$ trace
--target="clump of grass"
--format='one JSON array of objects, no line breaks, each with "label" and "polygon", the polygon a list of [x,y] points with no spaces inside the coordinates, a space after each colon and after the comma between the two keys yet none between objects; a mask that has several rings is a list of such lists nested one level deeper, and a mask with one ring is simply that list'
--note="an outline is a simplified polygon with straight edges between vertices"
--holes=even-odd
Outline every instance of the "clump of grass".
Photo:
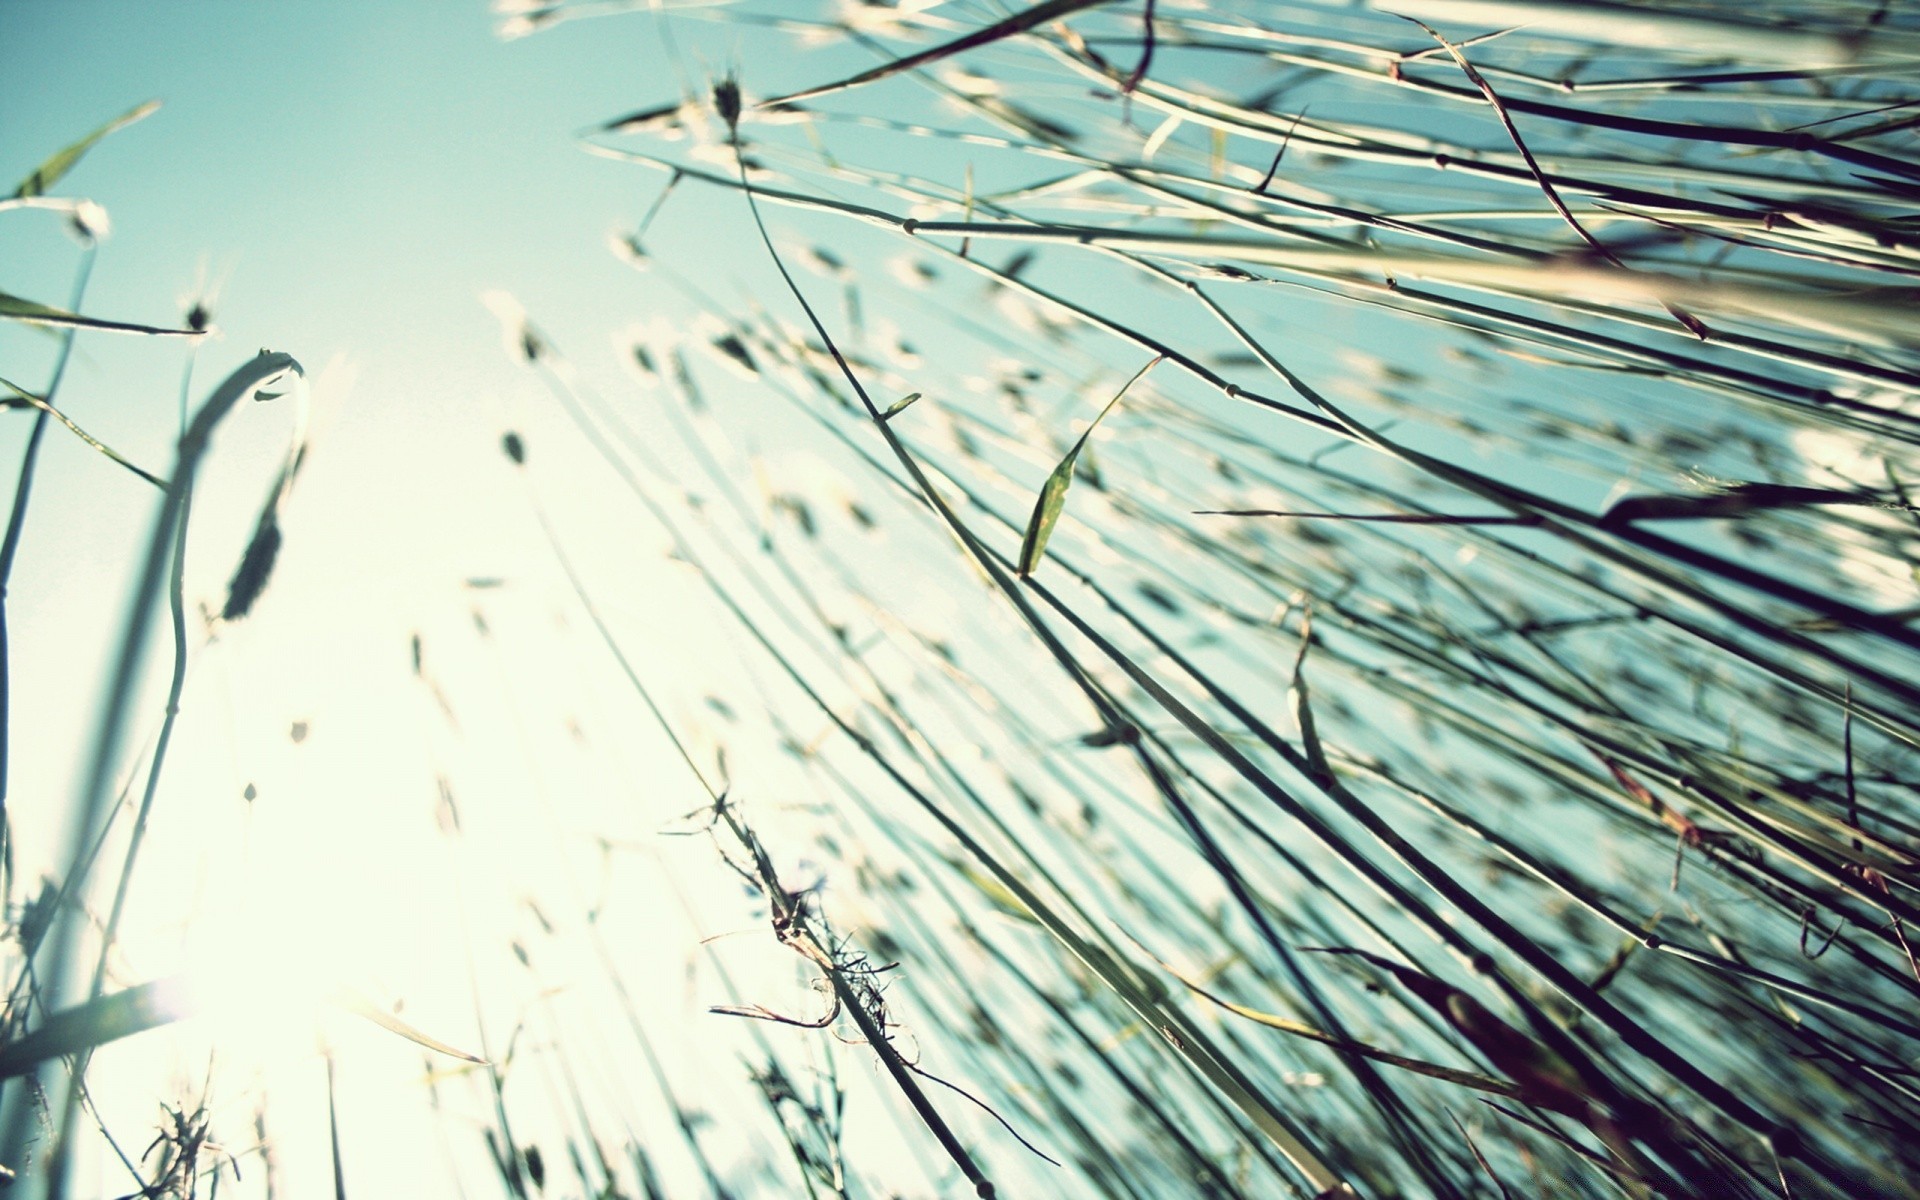
[{"label": "clump of grass", "polygon": [[[1351,4],[787,6],[778,11],[584,2],[504,6],[513,33],[626,8],[700,50],[702,27],[762,47],[708,91],[644,96],[585,141],[664,180],[615,247],[675,319],[623,349],[638,395],[613,399],[584,384],[555,338],[505,307],[511,353],[625,491],[591,508],[626,540],[609,553],[552,499],[592,486],[560,446],[528,454],[541,414],[499,440],[570,596],[671,757],[610,785],[712,841],[636,845],[606,831],[558,874],[570,911],[507,894],[541,832],[577,852],[584,838],[541,787],[489,858],[490,813],[438,749],[461,734],[460,653],[409,647],[430,720],[436,822],[464,911],[509,905],[525,932],[467,952],[480,1055],[456,1051],[354,993],[338,1003],[435,1053],[425,1075],[459,1187],[478,1157],[506,1195],[1492,1195],[1853,1196],[1914,1194],[1920,849],[1914,410],[1913,17],[1874,3],[1676,10],[1577,4]],[[60,1157],[93,1110],[83,1064],[97,1046],[176,1016],[158,980],[110,989],[106,966],[166,754],[188,651],[181,577],[193,477],[215,423],[286,361],[243,365],[195,420],[165,476],[92,445],[163,493],[64,874],[20,911],[4,1042],[11,1168],[38,1134]],[[145,1157],[105,1135],[141,1195],[275,1186],[259,1115],[261,1173],[199,1088],[178,1090]],[[731,633],[741,669],[673,670],[674,606],[606,583],[639,528],[668,554],[670,580]],[[139,802],[110,788],[146,622],[168,589],[174,680]],[[512,667],[515,580],[474,576],[468,645],[531,724],[551,718]],[[297,436],[227,593],[227,620],[254,611],[301,455]],[[5,389],[35,423],[0,565],[3,584],[28,511],[35,449],[61,412],[58,371]],[[335,1194],[355,1181],[356,1116],[330,1050],[323,1080]],[[727,221],[762,267],[734,286],[674,234]],[[79,288],[65,307],[0,295],[0,315],[62,329],[163,330],[85,317]],[[0,210],[58,204],[44,194],[97,137],[49,161]],[[731,897],[674,890],[688,861],[735,872]],[[92,869],[119,814],[132,816],[118,875]],[[670,965],[649,935],[685,925],[704,935]],[[790,1007],[783,981],[831,1011]],[[636,913],[634,876],[661,890]]]},{"label": "clump of grass", "polygon": [[[934,1013],[922,1036],[972,1064],[968,1087],[1023,1099],[1069,1176],[1040,1176],[981,1127],[974,1152],[1002,1185],[1066,1194],[1910,1195],[1920,1111],[1910,1088],[1920,823],[1912,802],[1920,683],[1909,478],[1916,472],[1912,103],[1899,63],[1920,29],[1889,5],[1689,11],[1524,4],[1384,10],[1304,3],[1187,7],[1090,5],[687,14],[759,25],[822,51],[820,81],[755,101],[756,63],[703,97],[654,97],[586,137],[590,151],[658,169],[666,184],[621,253],[654,280],[654,294],[717,323],[737,384],[703,379],[698,341],[635,348],[689,455],[670,464],[641,451],[628,412],[555,393],[774,671],[761,702],[798,728],[786,752],[831,806],[816,835],[838,895],[882,932]],[[759,222],[774,275],[735,302],[687,275],[657,226],[698,190],[736,195],[743,236]],[[842,473],[841,493],[741,495],[729,477],[762,463],[752,415],[784,400]],[[940,628],[896,612],[903,572],[962,599]],[[1093,427],[1143,353],[1164,366]],[[875,312],[926,355],[886,341]]]}]

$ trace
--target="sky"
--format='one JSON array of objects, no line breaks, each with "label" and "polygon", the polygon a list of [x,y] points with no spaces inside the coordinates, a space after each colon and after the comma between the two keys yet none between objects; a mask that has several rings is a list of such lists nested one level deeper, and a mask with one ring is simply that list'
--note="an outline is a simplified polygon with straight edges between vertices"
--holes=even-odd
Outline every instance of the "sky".
[{"label": "sky", "polygon": [[[329,531],[355,530],[354,588],[444,567],[476,548],[459,533],[484,525],[434,519],[487,505],[486,488],[459,459],[498,439],[505,389],[498,326],[477,300],[483,288],[515,288],[561,323],[631,300],[634,278],[602,249],[601,231],[632,215],[639,180],[572,148],[568,132],[618,109],[648,82],[646,32],[631,21],[560,28],[547,37],[503,44],[479,5],[198,4],[152,14],[88,4],[8,4],[0,53],[15,88],[0,126],[0,161],[11,178],[118,113],[155,98],[161,111],[98,147],[62,189],[105,205],[114,222],[88,295],[88,311],[176,325],[190,302],[207,294],[222,336],[199,354],[202,387],[262,346],[287,351],[337,387],[315,415],[326,435],[312,465],[331,506]],[[128,513],[138,494],[96,462],[47,471],[46,518],[29,531],[15,593],[23,620],[43,605],[64,612],[94,604],[104,581],[91,567],[121,561],[118,540],[145,528]],[[164,464],[173,412],[185,353],[153,342],[87,338],[63,396],[70,415],[138,460]],[[231,432],[237,448],[209,468],[210,512],[233,508],[233,528],[206,530],[213,560],[243,539],[290,432],[290,417],[263,411]],[[28,213],[2,230],[11,291],[63,302],[77,251],[50,214]],[[44,352],[46,337],[13,328],[6,333],[11,354]],[[326,487],[327,458],[352,486]],[[423,522],[397,538],[397,522]]]},{"label": "sky", "polygon": [[[480,5],[195,4],[152,15],[86,3],[5,7],[4,64],[16,88],[0,131],[0,161],[19,176],[53,150],[145,99],[162,100],[159,114],[102,145],[66,183],[109,209],[115,226],[89,295],[90,311],[175,323],[190,301],[207,292],[223,337],[202,353],[201,373],[212,378],[264,345],[296,354],[316,378],[332,367],[357,381],[337,415],[337,457],[359,459],[355,493],[339,497],[366,515],[464,508],[475,496],[434,492],[453,483],[426,452],[466,430],[488,444],[497,436],[503,392],[499,329],[477,300],[485,288],[511,288],[555,327],[592,327],[587,318],[632,303],[635,277],[603,250],[605,231],[633,219],[647,181],[575,150],[569,132],[658,91],[663,75],[643,20],[565,25],[540,38],[502,43]],[[75,412],[152,455],[164,454],[165,424],[150,430],[130,415],[174,407],[179,363],[153,346],[87,345],[66,397]],[[9,273],[19,294],[65,297],[75,251],[46,214],[21,214],[5,232]],[[417,540],[391,569],[418,565]],[[285,439],[285,429],[259,429],[261,440]],[[12,330],[10,346],[37,340]]]},{"label": "sky", "polygon": [[[122,983],[189,968],[233,983],[251,1017],[223,1008],[222,1029],[245,1031],[286,1002],[259,983],[337,959],[357,983],[408,1003],[410,1018],[468,1047],[483,1039],[464,989],[463,931],[528,924],[523,895],[496,886],[503,874],[553,890],[552,910],[581,909],[595,870],[560,843],[586,827],[642,839],[702,798],[685,777],[660,785],[640,810],[576,749],[587,736],[654,777],[664,745],[635,718],[577,611],[566,625],[564,586],[529,514],[528,483],[500,451],[504,431],[522,430],[537,461],[575,454],[582,475],[606,468],[537,435],[548,400],[509,353],[483,293],[511,292],[543,328],[564,332],[584,383],[620,381],[612,334],[645,312],[646,282],[606,247],[659,193],[657,176],[580,152],[573,131],[679,93],[650,17],[568,22],[528,39],[502,40],[484,3],[121,3],[0,3],[0,179],[20,179],[53,152],[149,99],[161,109],[99,144],[55,192],[94,200],[112,217],[82,306],[88,314],[176,327],[196,301],[212,311],[218,334],[192,350],[184,341],[81,334],[56,403],[92,434],[158,475],[168,471],[184,372],[192,405],[262,346],[302,361],[308,388],[275,404],[246,405],[222,428],[196,493],[187,582],[188,605],[216,608],[298,427],[308,421],[312,449],[283,512],[285,548],[255,613],[208,641],[197,617],[182,727],[130,907]],[[18,905],[66,853],[67,824],[128,600],[128,568],[150,531],[156,493],[56,429],[49,438],[7,606],[13,651],[12,796]],[[457,1195],[463,1169],[448,1168],[425,1121],[370,1099],[419,1082],[413,1048],[347,1022],[342,1083],[371,1194]],[[64,307],[82,251],[54,213],[0,213],[0,290]],[[259,1057],[289,1129],[325,1128],[317,1056],[281,1031]],[[193,1058],[175,1045],[100,1063],[95,1090],[139,1129],[158,1098],[144,1082]],[[0,326],[0,377],[44,387],[57,343],[43,329]],[[332,1194],[320,1143],[285,1137],[282,1195]],[[635,653],[725,656],[683,621],[640,621]],[[609,605],[616,620],[685,608],[686,584],[638,569],[636,598]],[[165,682],[164,638],[157,638],[122,764],[153,737]],[[490,827],[475,791],[551,815],[550,841],[513,822]],[[11,491],[29,419],[13,412],[0,425],[0,485]],[[463,802],[470,859],[431,861],[450,809]],[[689,63],[738,51],[739,35],[702,39],[686,33]],[[611,550],[659,556],[658,534],[609,529]],[[559,526],[594,529],[576,495],[551,498]],[[674,896],[625,876],[642,909],[672,907]],[[677,239],[704,236],[698,210],[660,226]],[[513,1028],[518,995],[484,1005],[501,1030]],[[429,697],[435,687],[460,699],[460,726]],[[709,262],[739,262],[739,243],[716,238]],[[691,1014],[712,998],[672,993]],[[424,673],[410,671],[410,643],[423,647]]]}]

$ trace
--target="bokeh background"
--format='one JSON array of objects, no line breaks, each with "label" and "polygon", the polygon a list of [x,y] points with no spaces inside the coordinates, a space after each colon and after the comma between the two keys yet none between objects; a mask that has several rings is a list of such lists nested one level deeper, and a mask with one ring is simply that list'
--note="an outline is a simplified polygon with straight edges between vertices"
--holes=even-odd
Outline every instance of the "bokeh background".
[{"label": "bokeh background", "polygon": [[[1584,250],[1446,45],[1377,5],[1161,3],[1151,68],[1128,94],[1148,5],[1051,5],[1029,33],[836,94],[752,107],[1004,19],[1017,4],[9,4],[0,8],[0,180],[150,99],[162,107],[96,145],[54,191],[104,208],[112,230],[90,251],[61,207],[0,209],[0,291],[87,314],[177,329],[200,307],[214,328],[200,339],[79,333],[55,402],[91,434],[155,475],[168,472],[182,413],[264,346],[299,358],[305,383],[226,420],[195,490],[183,591],[189,654],[181,708],[105,978],[192,984],[176,1022],[100,1048],[80,1107],[69,1195],[965,1196],[987,1175],[1008,1195],[1308,1195],[1337,1178],[1364,1194],[1910,1195],[1914,881],[1914,399],[1911,16],[1888,4],[1708,5],[1628,25],[1607,5],[1421,7],[1487,75],[1582,222],[1666,291],[1667,309]],[[8,920],[24,956],[72,843],[157,490],[57,427],[49,431],[9,590]],[[173,662],[160,605],[127,736],[105,749],[113,798],[82,929],[96,929],[150,770]],[[40,1179],[64,1072],[6,1085],[8,1166]],[[1011,581],[1037,495],[1085,433],[1064,515],[1030,582]],[[43,389],[62,353],[59,329],[0,322],[0,378]],[[216,619],[268,500],[284,539],[264,592],[243,618]],[[822,955],[892,1040],[883,1052],[820,987]],[[728,78],[747,95],[737,154],[712,94]],[[920,486],[839,372],[837,349],[878,408]],[[8,1015],[31,1027],[43,981],[21,973]],[[0,421],[0,462],[21,459],[30,413]],[[963,548],[919,488],[937,488],[974,540]],[[890,1062],[955,1131],[944,1148]],[[763,244],[743,175],[809,316]],[[1667,520],[1603,520],[1647,496]],[[367,1012],[479,1058],[430,1051]]]}]

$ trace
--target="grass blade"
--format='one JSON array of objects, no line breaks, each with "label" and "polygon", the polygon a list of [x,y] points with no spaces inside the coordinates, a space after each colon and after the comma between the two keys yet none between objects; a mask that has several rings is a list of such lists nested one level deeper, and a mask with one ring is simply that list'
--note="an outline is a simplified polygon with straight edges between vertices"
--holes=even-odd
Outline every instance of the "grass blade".
[{"label": "grass blade", "polygon": [[331,1002],[337,1007],[361,1017],[382,1028],[436,1053],[484,1066],[489,1065],[488,1060],[436,1039],[367,1000],[353,991],[342,989],[334,994]]},{"label": "grass blade", "polygon": [[45,398],[34,394],[1,377],[0,385],[15,395],[13,401],[0,401],[0,405],[11,406],[22,405],[32,407],[58,421],[83,442],[110,460],[147,482],[164,490],[166,481],[133,463],[87,432]]},{"label": "grass blade", "polygon": [[1077,458],[1100,423],[1138,381],[1166,356],[1157,354],[1131,378],[1098,414],[1051,473],[1041,489],[1024,535],[1017,566],[1017,575],[1023,579],[1029,577],[1037,567],[1063,509],[1067,492],[1073,480]]},{"label": "grass blade", "polygon": [[0,319],[18,320],[27,323],[149,335],[181,336],[194,337],[200,335],[200,331],[157,327],[138,323],[120,322],[83,316],[54,307],[0,292]]},{"label": "grass blade", "polygon": [[13,195],[21,199],[43,195],[79,163],[89,150],[108,135],[139,121],[156,111],[161,105],[160,100],[149,100],[103,125],[85,137],[52,155],[23,180]]},{"label": "grass blade", "polygon": [[88,1052],[96,1047],[188,1017],[194,1010],[182,977],[170,977],[109,994],[61,1011],[48,1018],[38,1029],[0,1048],[0,1080],[23,1075],[49,1059]]},{"label": "grass blade", "polygon": [[1047,22],[1059,19],[1084,9],[1111,2],[1111,0],[1044,0],[1030,8],[956,39],[922,52],[897,59],[839,81],[796,92],[763,103],[759,108],[792,103],[858,87],[1021,33]]}]

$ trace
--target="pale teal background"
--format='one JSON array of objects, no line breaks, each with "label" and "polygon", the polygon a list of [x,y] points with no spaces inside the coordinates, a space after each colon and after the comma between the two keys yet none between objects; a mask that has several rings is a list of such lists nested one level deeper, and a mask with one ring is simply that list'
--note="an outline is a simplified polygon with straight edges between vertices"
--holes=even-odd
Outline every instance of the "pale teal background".
[{"label": "pale teal background", "polygon": [[[660,188],[659,175],[582,153],[573,132],[679,93],[651,15],[564,22],[534,37],[503,42],[483,2],[310,1],[159,4],[9,1],[0,6],[0,186],[8,190],[47,156],[142,101],[163,101],[158,113],[102,142],[54,191],[100,202],[113,218],[84,307],[90,314],[175,326],[195,298],[208,297],[221,334],[199,352],[194,399],[261,346],[288,351],[334,384],[316,412],[314,456],[288,519],[288,546],[270,592],[331,611],[378,596],[395,605],[473,574],[512,574],[504,529],[527,518],[500,465],[498,438],[542,393],[503,351],[500,325],[478,300],[483,289],[507,288],[558,335],[589,379],[620,385],[610,333],[655,309],[662,291],[607,251],[607,236],[634,224]],[[46,850],[86,731],[124,594],[123,568],[147,528],[153,493],[64,435],[51,437],[13,585],[16,816],[22,848]],[[185,343],[85,333],[57,402],[88,430],[158,474],[168,467]],[[222,432],[196,511],[189,592],[216,603],[286,444],[292,416],[265,407],[245,411]],[[0,216],[0,289],[64,306],[80,252],[54,213],[17,210]],[[704,236],[708,261],[732,271],[760,265],[738,229],[703,226],[700,197],[659,224],[681,252]],[[44,385],[55,341],[44,329],[0,326],[0,374],[33,389]],[[689,73],[738,53],[758,63],[739,31],[676,20]],[[0,420],[0,486],[10,495],[28,419],[13,413]],[[815,69],[783,59],[764,59],[767,71]],[[391,637],[406,637],[405,613],[392,612]]]}]

